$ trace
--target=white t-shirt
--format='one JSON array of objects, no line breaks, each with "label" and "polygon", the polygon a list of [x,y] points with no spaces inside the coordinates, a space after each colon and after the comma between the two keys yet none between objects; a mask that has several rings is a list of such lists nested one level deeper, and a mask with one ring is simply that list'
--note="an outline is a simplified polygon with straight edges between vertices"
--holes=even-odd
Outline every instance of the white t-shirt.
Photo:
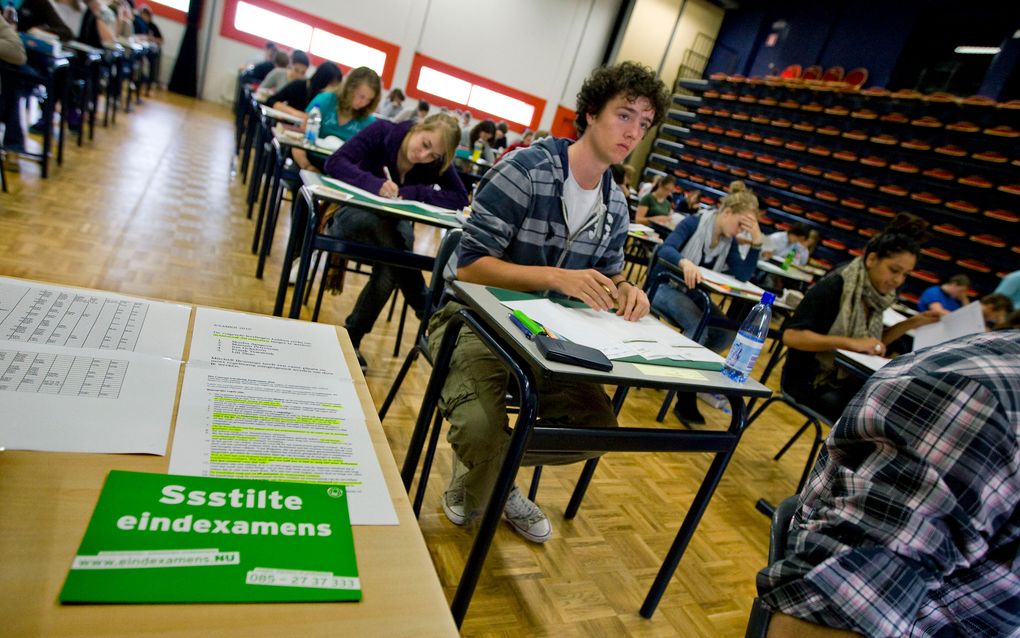
[{"label": "white t-shirt", "polygon": [[584,189],[577,183],[572,174],[569,174],[564,184],[563,196],[566,212],[566,220],[568,231],[568,236],[572,237],[591,217],[596,207],[601,188],[601,181],[594,189],[588,190]]}]

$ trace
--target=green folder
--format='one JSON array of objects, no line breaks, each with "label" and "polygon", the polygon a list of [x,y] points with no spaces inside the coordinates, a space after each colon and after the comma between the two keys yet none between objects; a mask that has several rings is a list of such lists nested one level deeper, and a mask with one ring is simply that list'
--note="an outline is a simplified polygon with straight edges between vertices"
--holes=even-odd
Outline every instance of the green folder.
[{"label": "green folder", "polygon": [[[718,371],[722,369],[722,365],[718,363],[694,361],[684,361],[666,358],[662,359],[647,359],[641,356],[633,356],[614,359],[614,360],[632,363],[653,365],[669,367],[708,370],[713,371]],[[499,302],[507,302],[533,300],[544,298],[539,294],[514,291],[493,287],[486,287]],[[582,302],[570,299],[549,297],[551,301],[566,307],[577,308],[583,308],[588,307]]]},{"label": "green folder", "polygon": [[413,202],[396,199],[389,200],[383,203],[368,197],[354,189],[348,188],[338,183],[320,177],[318,182],[321,186],[339,191],[349,196],[349,202],[353,204],[360,203],[366,204],[373,208],[381,208],[388,209],[441,222],[442,226],[459,226],[460,223],[454,213],[446,214],[436,212]]},{"label": "green folder", "polygon": [[110,471],[92,517],[59,597],[62,603],[191,603],[359,601],[361,593],[344,485],[304,484]]}]

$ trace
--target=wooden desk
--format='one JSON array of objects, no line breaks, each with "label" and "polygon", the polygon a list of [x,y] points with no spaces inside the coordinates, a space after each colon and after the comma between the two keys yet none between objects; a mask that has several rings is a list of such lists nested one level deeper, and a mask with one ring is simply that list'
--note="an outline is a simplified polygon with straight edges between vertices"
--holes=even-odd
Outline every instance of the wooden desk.
[{"label": "wooden desk", "polygon": [[59,605],[58,595],[89,521],[109,469],[165,473],[170,457],[6,451],[0,453],[0,559],[4,565],[0,579],[0,609],[8,636],[110,636],[171,635],[262,636],[455,636],[457,631],[421,533],[398,474],[395,463],[346,332],[337,327],[337,334],[364,410],[365,418],[400,524],[396,526],[355,526],[353,532],[364,601],[358,603],[130,605]]},{"label": "wooden desk", "polygon": [[425,212],[418,213],[406,208],[416,203],[397,199],[391,204],[364,199],[346,197],[344,192],[325,185],[320,174],[310,171],[301,171],[300,175],[304,184],[292,208],[291,231],[286,250],[273,314],[281,317],[288,287],[289,272],[288,266],[296,256],[300,259],[289,314],[291,318],[299,318],[305,285],[309,282],[312,252],[320,249],[339,253],[349,258],[363,261],[385,263],[404,268],[432,269],[434,258],[409,251],[349,241],[327,236],[318,232],[320,214],[316,202],[323,201],[358,207],[382,214],[428,224],[445,230],[461,226],[461,215],[456,217]]}]

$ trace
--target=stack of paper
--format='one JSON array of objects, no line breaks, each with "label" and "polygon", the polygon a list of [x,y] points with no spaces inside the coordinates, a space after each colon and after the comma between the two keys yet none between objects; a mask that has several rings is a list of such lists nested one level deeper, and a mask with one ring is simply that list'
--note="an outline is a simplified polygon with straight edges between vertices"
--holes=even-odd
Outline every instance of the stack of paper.
[{"label": "stack of paper", "polygon": [[766,291],[751,282],[743,282],[727,274],[716,271],[703,267],[699,267],[704,281],[717,288],[739,292],[751,293],[755,295],[761,295]]},{"label": "stack of paper", "polygon": [[657,359],[722,364],[723,358],[651,317],[647,316],[636,322],[629,322],[611,312],[601,312],[586,308],[569,308],[547,299],[504,302],[508,308],[520,310],[558,336],[573,342],[598,349],[611,359],[621,359],[633,356],[640,356],[650,360]]}]

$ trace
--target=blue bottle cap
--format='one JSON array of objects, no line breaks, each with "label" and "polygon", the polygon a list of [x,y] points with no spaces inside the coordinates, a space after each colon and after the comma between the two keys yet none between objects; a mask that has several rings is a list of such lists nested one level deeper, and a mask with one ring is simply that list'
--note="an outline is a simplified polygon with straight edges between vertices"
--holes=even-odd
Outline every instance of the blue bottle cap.
[{"label": "blue bottle cap", "polygon": [[765,305],[771,305],[775,302],[776,297],[775,293],[768,291],[764,291],[761,299],[761,303]]}]

